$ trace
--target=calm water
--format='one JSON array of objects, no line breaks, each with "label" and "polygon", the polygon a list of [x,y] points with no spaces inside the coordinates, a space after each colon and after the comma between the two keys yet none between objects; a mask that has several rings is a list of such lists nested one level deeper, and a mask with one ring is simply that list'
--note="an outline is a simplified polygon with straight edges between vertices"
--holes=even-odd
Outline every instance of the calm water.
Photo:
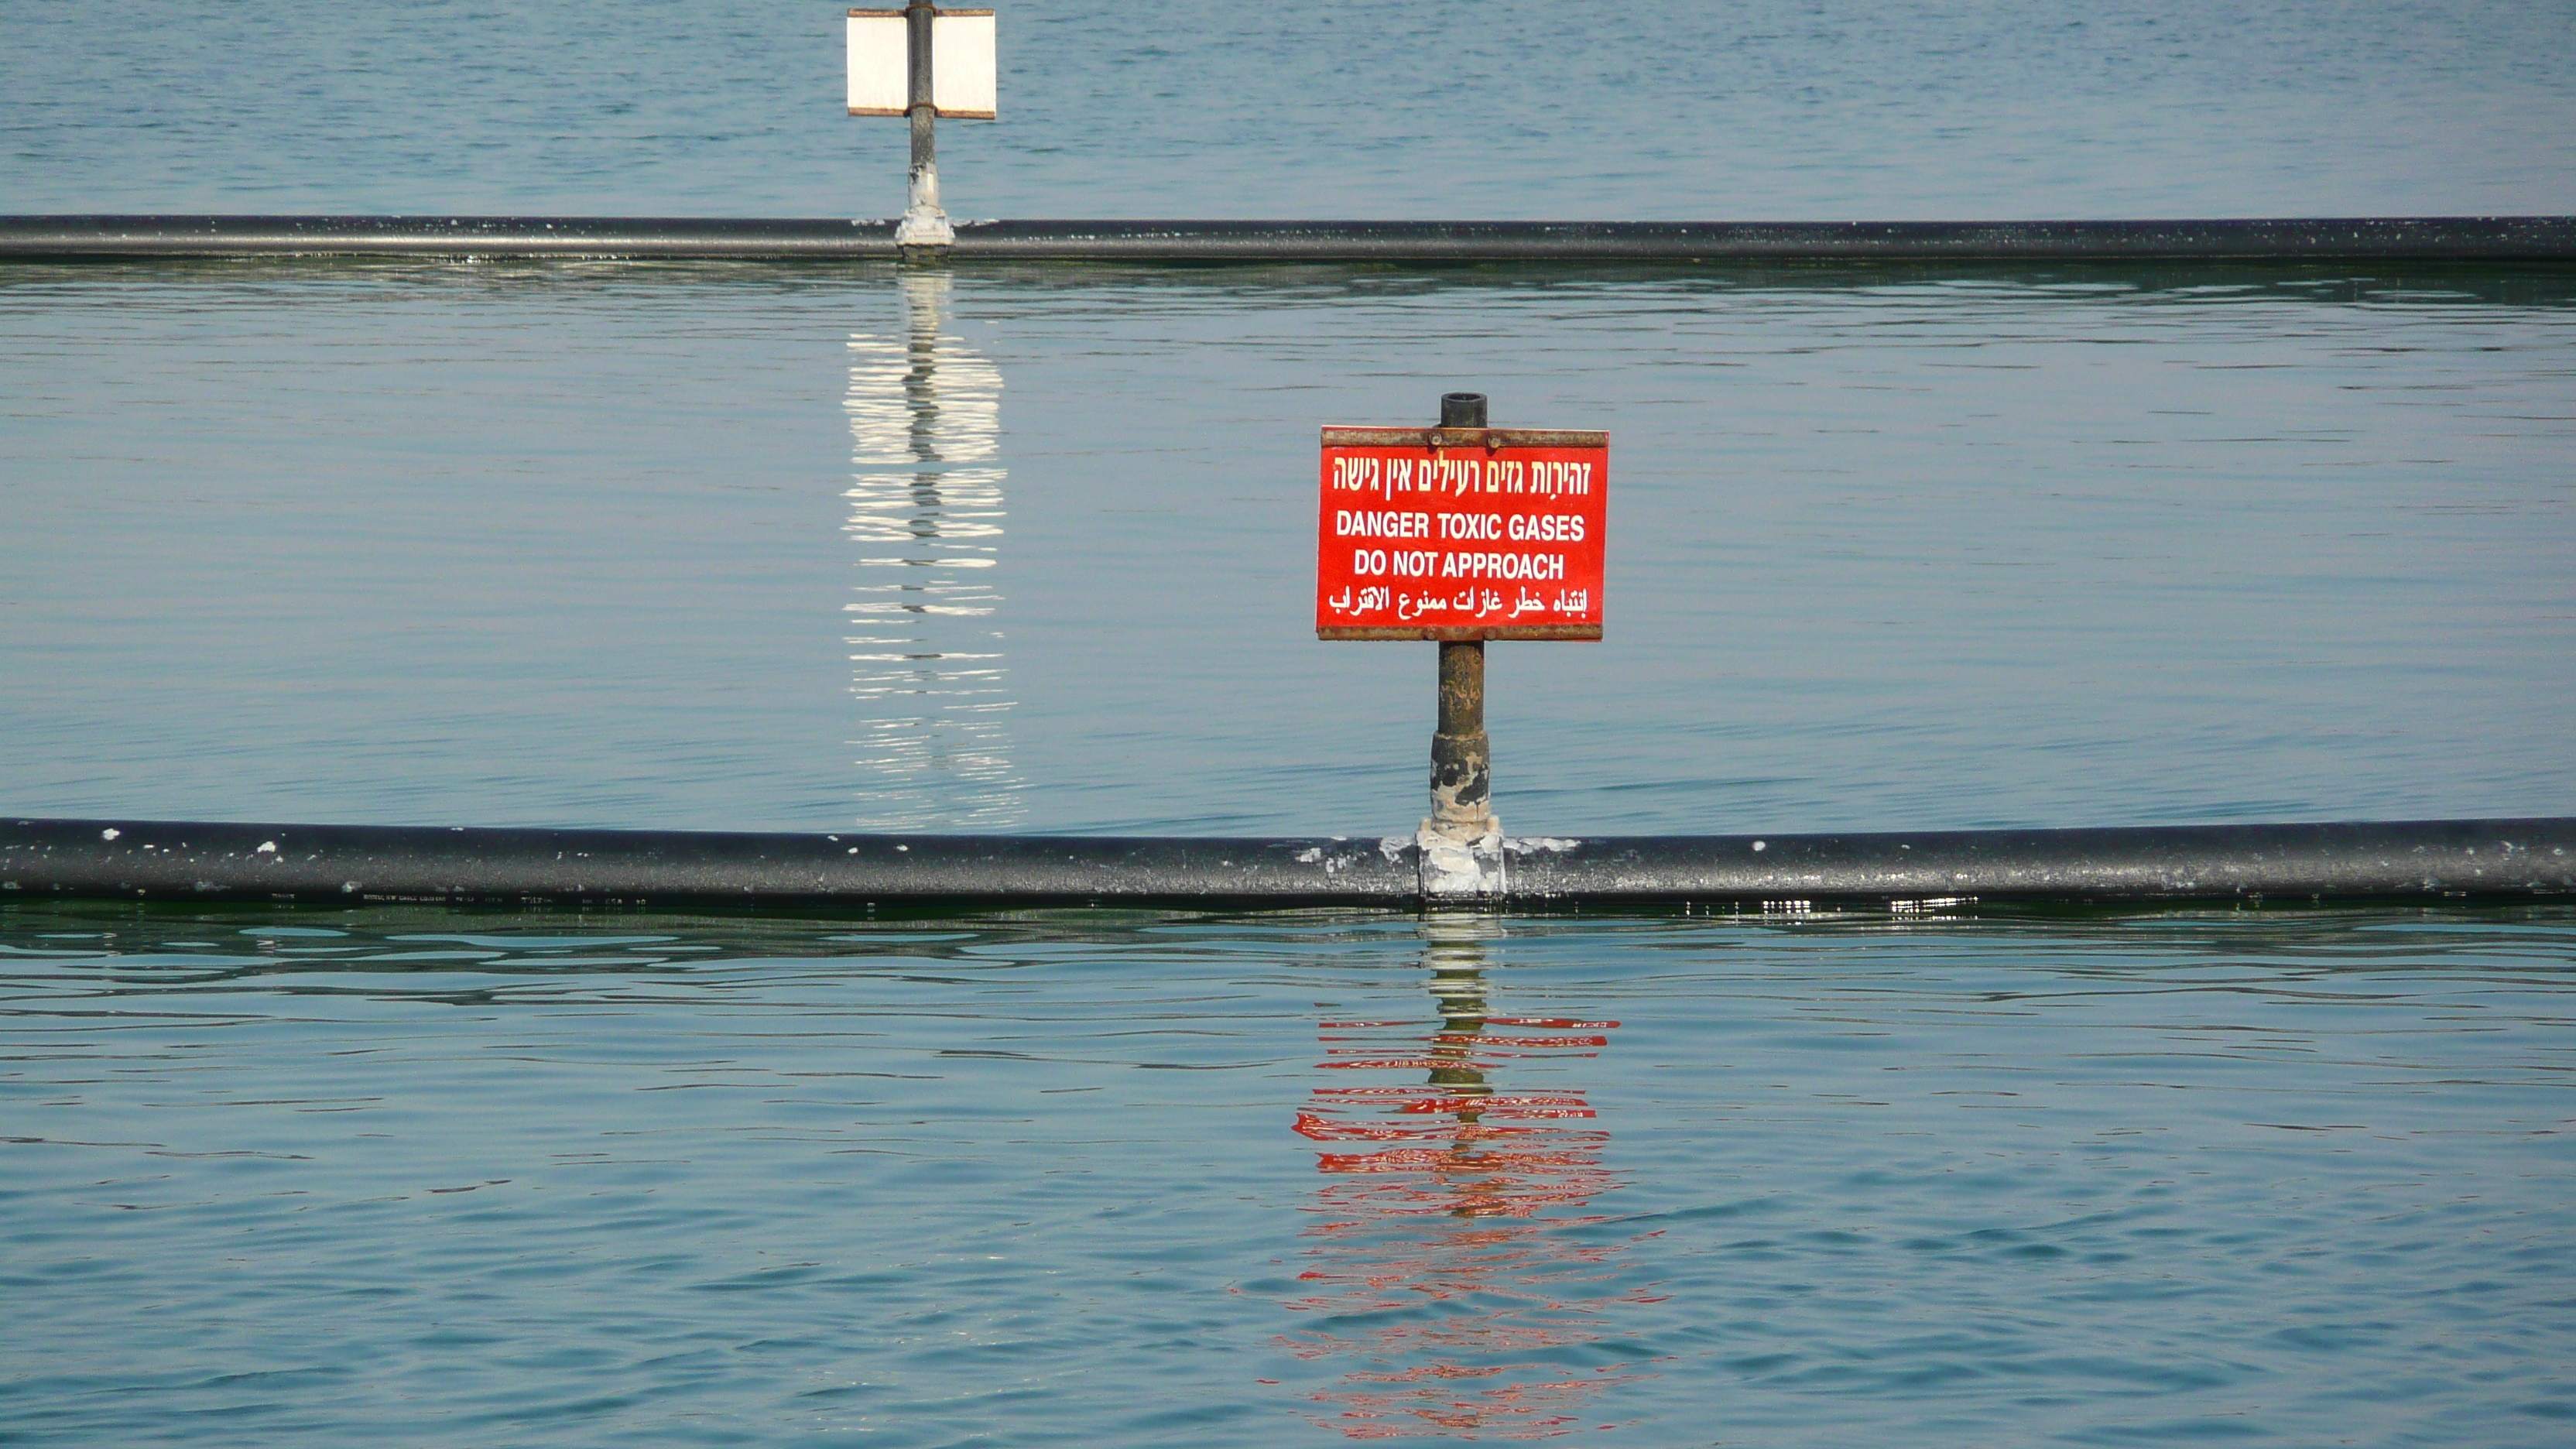
[{"label": "calm water", "polygon": [[[0,1440],[29,1443],[1272,1443],[1561,1436],[1643,1444],[2563,1444],[2576,1413],[2576,1163],[2568,1149],[2576,911],[2001,915],[1925,921],[1039,914],[917,921],[0,906]],[[2555,271],[976,269],[276,264],[0,269],[0,811],[375,822],[1384,833],[1420,816],[1430,651],[1314,642],[1306,627],[1317,425],[1426,421],[1441,390],[1489,391],[1497,420],[1614,433],[1609,640],[1493,651],[1498,806],[1523,834],[2576,813],[2566,723],[2576,712],[2576,282]],[[2576,13],[2563,4],[2348,8],[1480,5],[1005,7],[1003,123],[942,130],[952,205],[962,215],[1827,217],[2576,211]],[[898,197],[902,128],[837,114],[837,9],[0,5],[0,208],[884,214]]]},{"label": "calm water", "polygon": [[1368,833],[1417,820],[1433,690],[1427,645],[1319,645],[1310,635],[1313,458],[1320,423],[1424,420],[1452,385],[1490,391],[1499,422],[1608,427],[1614,442],[1608,642],[1495,647],[1491,690],[1499,808],[1522,832],[1696,831],[2576,813],[2566,722],[2576,713],[2576,308],[2560,275],[1728,273],[1582,277],[1503,271],[971,271],[269,266],[12,270],[0,282],[1,499],[0,729],[12,743],[5,807],[22,812],[452,823]]},{"label": "calm water", "polygon": [[[1788,218],[2576,213],[2576,7],[2563,0],[2404,3],[1984,0],[1752,0],[1601,7],[1532,0],[1385,0],[1369,6],[998,0],[1001,121],[943,124],[939,145],[949,209],[960,216]],[[312,0],[214,7],[156,0],[102,7],[1,0],[0,211],[330,211],[883,216],[902,208],[905,127],[845,116],[840,4],[730,0],[607,9],[487,0],[427,0],[389,12]]]},{"label": "calm water", "polygon": [[0,1286],[11,1308],[0,1413],[16,1442],[774,1443],[830,1435],[876,1443],[1326,1443],[1345,1437],[1593,1438],[1643,1444],[2563,1444],[2576,1411],[2576,1158],[2569,1153],[2571,914],[2254,913],[1903,923],[1033,915],[926,923],[345,913],[180,915],[104,908],[0,913]]}]

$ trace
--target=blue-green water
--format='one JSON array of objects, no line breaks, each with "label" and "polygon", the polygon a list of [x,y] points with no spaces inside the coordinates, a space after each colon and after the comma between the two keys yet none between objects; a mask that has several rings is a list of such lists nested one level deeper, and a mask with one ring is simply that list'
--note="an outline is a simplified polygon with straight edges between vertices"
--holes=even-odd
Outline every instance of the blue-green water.
[{"label": "blue-green water", "polygon": [[1607,427],[1614,439],[1607,642],[1494,647],[1490,698],[1499,807],[1513,830],[1563,834],[2576,813],[2566,722],[2576,715],[2576,317],[2563,276],[2084,272],[1999,275],[1008,271],[899,279],[891,269],[267,266],[17,269],[0,288],[9,550],[0,637],[10,810],[61,814],[629,826],[1385,833],[1418,819],[1433,690],[1427,645],[1317,644],[1311,633],[1314,448],[1323,422],[1419,420],[1455,385],[1491,392],[1498,421]]},{"label": "blue-green water", "polygon": [[2558,1444],[2576,1413],[2576,1160],[2569,1155],[2570,913],[2247,913],[1910,923],[1039,914],[928,923],[307,913],[290,920],[101,909],[0,916],[1,1291],[11,1307],[0,1414],[17,1442],[394,1443],[1294,1443],[1374,1436],[1584,1437],[1643,1444]]},{"label": "blue-green water", "polygon": [[[2255,216],[2576,212],[2576,12],[2563,0],[2338,4],[2328,0],[2106,0],[2076,8],[2041,0],[1750,0],[1601,7],[1533,0],[1217,6],[1186,0],[998,0],[1001,120],[943,124],[939,144],[948,209],[967,217],[1555,217],[1653,219]],[[0,142],[0,211],[324,211],[883,216],[902,209],[906,138],[900,121],[846,117],[840,5],[726,0],[603,8],[431,0],[393,12],[304,0],[215,8],[149,0],[100,7],[9,0]]]},{"label": "blue-green water", "polygon": [[[1640,1444],[2556,1444],[2576,1414],[2569,911],[1974,915],[1926,921],[1029,914],[923,921],[0,906],[0,1441],[30,1443],[1269,1443],[1558,1436]],[[1613,432],[1608,641],[1493,649],[1498,806],[1519,834],[2576,813],[2566,722],[2576,715],[2576,288],[2537,269],[959,269],[283,263],[0,268],[0,811],[362,822],[1386,833],[1421,814],[1429,651],[1313,642],[1307,626],[1315,428],[1426,419],[1442,390],[1491,392],[1497,421]],[[1824,217],[2576,211],[2576,26],[2566,5],[2340,7],[1478,6],[1005,5],[1003,122],[941,132],[960,215]],[[322,210],[884,214],[899,195],[901,127],[838,115],[834,7],[1,7],[0,210]]]}]

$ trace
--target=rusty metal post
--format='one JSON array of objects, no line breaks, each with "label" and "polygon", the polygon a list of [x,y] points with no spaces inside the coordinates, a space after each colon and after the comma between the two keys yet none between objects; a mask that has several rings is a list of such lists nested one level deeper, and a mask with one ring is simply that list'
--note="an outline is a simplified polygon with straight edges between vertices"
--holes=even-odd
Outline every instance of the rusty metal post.
[{"label": "rusty metal post", "polygon": [[[1439,642],[1437,729],[1432,742],[1430,785],[1432,812],[1424,830],[1463,844],[1499,834],[1499,824],[1491,810],[1490,747],[1484,723],[1485,643],[1479,639]],[[1446,393],[1441,399],[1442,430],[1482,430],[1488,427],[1488,398],[1478,393]]]},{"label": "rusty metal post", "polygon": [[1432,743],[1430,787],[1433,829],[1457,839],[1475,839],[1488,833],[1494,820],[1490,806],[1490,746],[1484,723],[1485,644],[1479,641],[1441,641],[1438,665],[1438,721]]},{"label": "rusty metal post", "polygon": [[954,243],[954,230],[941,207],[935,153],[934,35],[937,11],[933,0],[910,0],[905,11],[908,44],[907,101],[910,132],[910,164],[907,209],[897,228],[896,243],[908,259],[935,254],[915,249],[946,248]]}]

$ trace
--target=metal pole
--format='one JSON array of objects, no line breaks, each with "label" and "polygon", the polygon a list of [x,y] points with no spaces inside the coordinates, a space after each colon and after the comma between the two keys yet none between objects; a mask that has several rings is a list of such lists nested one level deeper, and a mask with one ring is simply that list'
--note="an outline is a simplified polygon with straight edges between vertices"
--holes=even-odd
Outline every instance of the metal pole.
[{"label": "metal pole", "polygon": [[934,47],[936,8],[932,0],[911,0],[906,9],[908,51],[907,100],[910,131],[910,165],[907,209],[897,229],[896,242],[909,258],[916,248],[946,248],[954,243],[954,231],[940,204],[935,152]]},{"label": "metal pole", "polygon": [[[1473,842],[1500,831],[1490,803],[1490,748],[1484,721],[1485,642],[1479,639],[1439,642],[1438,720],[1431,750],[1430,792],[1432,808],[1428,829],[1459,842]],[[1488,398],[1481,393],[1446,393],[1441,400],[1441,429],[1482,431],[1488,427]]]}]

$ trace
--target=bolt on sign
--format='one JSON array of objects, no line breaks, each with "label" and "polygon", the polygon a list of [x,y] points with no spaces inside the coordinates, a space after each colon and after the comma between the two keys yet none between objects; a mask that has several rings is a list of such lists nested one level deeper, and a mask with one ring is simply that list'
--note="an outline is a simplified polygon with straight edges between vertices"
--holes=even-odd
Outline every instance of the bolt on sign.
[{"label": "bolt on sign", "polygon": [[1316,634],[1323,640],[1599,640],[1602,636],[1606,530],[1608,433],[1530,429],[1325,427],[1322,431],[1316,607]]},{"label": "bolt on sign", "polygon": [[[935,114],[942,118],[997,119],[997,71],[994,11],[987,9],[939,10],[932,22],[932,101]],[[909,112],[909,60],[907,18],[904,10],[851,9],[846,18],[848,113],[854,116],[903,117]]]}]

